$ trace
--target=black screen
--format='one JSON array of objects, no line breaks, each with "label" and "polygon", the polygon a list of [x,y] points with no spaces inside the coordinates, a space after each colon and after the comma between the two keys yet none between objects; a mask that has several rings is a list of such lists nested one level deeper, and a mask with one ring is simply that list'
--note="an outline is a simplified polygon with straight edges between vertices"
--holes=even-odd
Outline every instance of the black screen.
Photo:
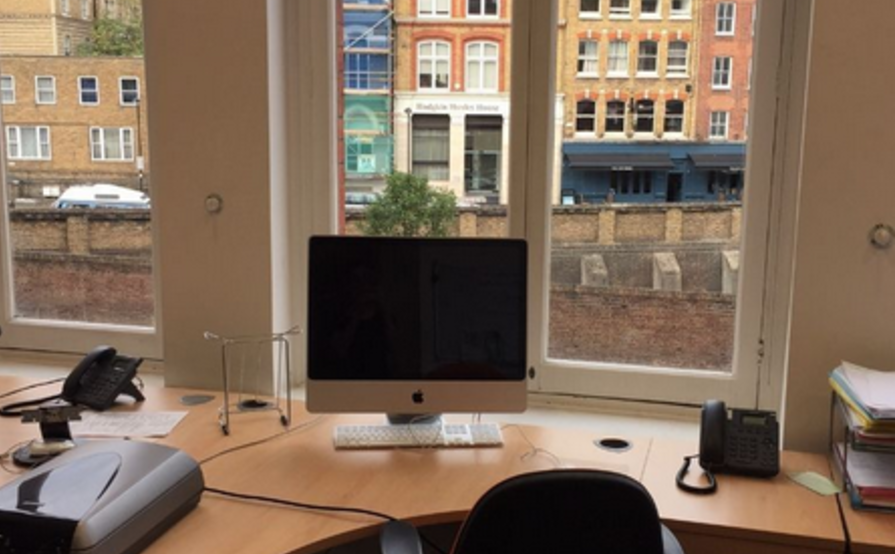
[{"label": "black screen", "polygon": [[525,378],[527,253],[525,241],[508,239],[435,239],[326,236],[311,238],[309,266],[308,377],[315,380],[521,380]]}]

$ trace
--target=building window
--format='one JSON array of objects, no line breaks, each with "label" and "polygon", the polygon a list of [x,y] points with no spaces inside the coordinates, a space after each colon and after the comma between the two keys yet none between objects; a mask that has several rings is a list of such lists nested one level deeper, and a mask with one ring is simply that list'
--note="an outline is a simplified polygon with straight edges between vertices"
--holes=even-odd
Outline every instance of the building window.
[{"label": "building window", "polygon": [[466,90],[473,92],[498,92],[498,45],[494,43],[482,42],[474,42],[467,45],[466,60]]},{"label": "building window", "polygon": [[620,195],[637,195],[652,194],[652,173],[647,171],[639,171],[613,170],[610,174],[610,186],[613,191]]},{"label": "building window", "polygon": [[588,99],[584,99],[577,102],[576,109],[576,126],[575,128],[577,133],[594,133],[596,129],[596,103]]},{"label": "building window", "polygon": [[641,0],[641,4],[640,15],[643,18],[656,18],[660,17],[659,10],[659,4],[658,0]]},{"label": "building window", "polygon": [[579,12],[582,17],[589,18],[600,17],[600,0],[580,0]]},{"label": "building window", "polygon": [[15,80],[13,76],[9,75],[2,75],[0,78],[0,101],[3,104],[13,104],[16,102],[15,87]]},{"label": "building window", "polygon": [[414,115],[412,121],[413,128],[412,139],[412,174],[426,178],[430,181],[448,181],[450,177],[449,169],[450,151],[450,117],[446,115]]},{"label": "building window", "polygon": [[647,99],[636,100],[634,107],[634,130],[638,133],[654,133],[654,101]]},{"label": "building window", "polygon": [[133,134],[131,128],[99,128],[95,127],[90,129],[91,155],[92,160],[97,161],[126,161],[133,160],[134,155],[133,146]]},{"label": "building window", "polygon": [[668,100],[665,104],[664,132],[668,134],[678,134],[683,133],[684,107],[684,102],[680,100]]},{"label": "building window", "polygon": [[388,72],[388,56],[383,54],[353,53],[345,55],[345,88],[356,90],[388,90],[389,85]]},{"label": "building window", "polygon": [[372,48],[383,49],[389,47],[390,35],[390,25],[379,23],[375,24],[353,25],[346,25],[344,29],[344,50],[346,53],[363,48]]},{"label": "building window", "polygon": [[64,16],[69,16],[70,14],[70,0],[61,0],[61,14]]},{"label": "building window", "polygon": [[78,81],[79,91],[79,101],[81,105],[99,105],[99,88],[98,79],[95,77],[79,77]]},{"label": "building window", "polygon": [[376,157],[373,139],[369,137],[345,136],[346,154],[346,170],[351,173],[356,174],[375,174],[377,170]]},{"label": "building window", "polygon": [[496,17],[499,12],[498,0],[467,0],[467,15],[470,17]]},{"label": "building window", "polygon": [[498,192],[500,183],[500,175],[503,120],[501,116],[467,116],[466,121],[464,178],[466,193],[487,192]]},{"label": "building window", "polygon": [[630,18],[631,13],[630,0],[610,0],[610,17]]},{"label": "building window", "polygon": [[653,76],[657,75],[658,63],[657,65],[658,49],[658,43],[655,41],[640,41],[638,49],[637,76]]},{"label": "building window", "polygon": [[628,54],[629,50],[627,41],[616,40],[609,43],[608,63],[607,74],[608,77],[626,77],[628,74]]},{"label": "building window", "polygon": [[624,132],[624,126],[626,103],[620,100],[613,100],[606,103],[605,131],[608,133],[620,133]]},{"label": "building window", "polygon": [[419,4],[418,8],[420,17],[449,17],[451,0],[419,0]]},{"label": "building window", "polygon": [[86,20],[90,18],[90,0],[81,0],[81,18]]},{"label": "building window", "polygon": [[715,112],[711,112],[710,120],[709,137],[711,139],[718,139],[725,140],[728,136],[728,129],[729,113],[724,111],[717,111]]},{"label": "building window", "polygon": [[668,44],[668,52],[666,74],[670,77],[686,77],[688,73],[687,63],[688,59],[688,43],[685,41],[670,41]]},{"label": "building window", "polygon": [[49,76],[38,76],[35,78],[36,86],[36,92],[35,99],[37,104],[56,104],[56,96],[55,77]]},{"label": "building window", "polygon": [[49,128],[44,126],[33,127],[8,126],[7,129],[7,153],[10,160],[47,160],[51,159]]},{"label": "building window", "polygon": [[579,49],[577,71],[579,76],[592,76],[594,77],[598,75],[598,69],[599,59],[598,52],[599,42],[595,40],[579,40]]},{"label": "building window", "polygon": [[730,36],[734,35],[735,23],[736,4],[732,2],[723,2],[716,5],[716,11],[715,34],[721,36]]},{"label": "building window", "polygon": [[450,44],[446,42],[433,41],[419,43],[418,80],[418,89],[423,90],[449,90],[450,68]]},{"label": "building window", "polygon": [[713,63],[712,86],[713,89],[731,89],[732,75],[732,57],[715,57]]},{"label": "building window", "polygon": [[672,0],[671,5],[670,16],[680,18],[689,18],[691,11],[691,0]]},{"label": "building window", "polygon": [[65,35],[63,42],[63,56],[70,56],[72,53],[72,44],[70,35]]},{"label": "building window", "polygon": [[136,105],[139,101],[140,94],[139,91],[139,80],[135,77],[123,77],[119,79],[120,95],[120,105],[131,106]]}]

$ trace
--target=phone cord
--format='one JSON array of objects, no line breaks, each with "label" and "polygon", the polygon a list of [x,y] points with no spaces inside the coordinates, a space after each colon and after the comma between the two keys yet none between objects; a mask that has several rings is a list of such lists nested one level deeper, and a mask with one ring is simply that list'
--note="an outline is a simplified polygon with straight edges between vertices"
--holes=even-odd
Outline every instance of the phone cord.
[{"label": "phone cord", "polygon": [[713,474],[708,468],[703,471],[709,483],[705,486],[699,486],[690,484],[685,481],[685,477],[689,470],[690,463],[693,458],[699,458],[698,454],[685,456],[684,461],[676,476],[676,484],[680,489],[693,494],[709,494],[713,493],[717,490],[717,486],[715,478]]},{"label": "phone cord", "polygon": [[49,401],[58,399],[62,396],[58,394],[42,398],[23,401],[8,404],[0,407],[0,417],[21,417],[25,410],[19,409],[22,408],[39,405]]}]

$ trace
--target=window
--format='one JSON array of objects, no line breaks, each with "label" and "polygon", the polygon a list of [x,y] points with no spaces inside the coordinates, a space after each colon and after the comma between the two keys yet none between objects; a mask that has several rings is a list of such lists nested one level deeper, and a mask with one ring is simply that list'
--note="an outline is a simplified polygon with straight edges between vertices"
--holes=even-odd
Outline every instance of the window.
[{"label": "window", "polygon": [[119,79],[120,95],[120,105],[131,106],[136,105],[139,101],[140,96],[139,87],[139,80],[134,77],[123,77]]},{"label": "window", "polygon": [[652,194],[652,173],[647,171],[613,170],[610,174],[610,188],[620,195],[647,195]]},{"label": "window", "polygon": [[50,132],[48,127],[42,126],[8,126],[7,131],[7,140],[8,144],[7,153],[10,160],[51,160],[50,141]]},{"label": "window", "polygon": [[626,77],[628,74],[628,45],[627,41],[615,40],[609,43],[608,65],[607,72],[607,77]]},{"label": "window", "polygon": [[581,133],[593,133],[596,129],[596,103],[588,99],[584,99],[577,102],[576,109],[576,132]]},{"label": "window", "polygon": [[580,0],[579,11],[581,17],[588,18],[600,17],[600,0]]},{"label": "window", "polygon": [[691,14],[691,0],[671,0],[671,6],[670,17],[689,18]]},{"label": "window", "polygon": [[64,16],[69,16],[70,14],[70,0],[61,0],[61,14]]},{"label": "window", "polygon": [[49,76],[36,76],[36,104],[55,104],[56,100],[55,77]]},{"label": "window", "polygon": [[624,123],[625,119],[626,103],[620,100],[614,100],[607,102],[606,106],[605,129],[606,133],[620,133],[624,132]]},{"label": "window", "polygon": [[660,17],[659,10],[659,0],[641,0],[641,4],[640,15],[643,18],[656,18]]},{"label": "window", "polygon": [[732,57],[715,57],[713,63],[712,86],[713,89],[731,89],[732,75]]},{"label": "window", "polygon": [[664,132],[667,134],[679,134],[683,133],[684,102],[680,100],[668,100],[665,104],[665,109]]},{"label": "window", "polygon": [[495,17],[499,14],[498,4],[498,0],[467,0],[467,15],[471,17]]},{"label": "window", "polygon": [[412,119],[413,130],[412,139],[412,174],[423,177],[433,181],[447,181],[450,177],[449,171],[450,137],[450,118],[446,115],[414,115]]},{"label": "window", "polygon": [[500,175],[503,121],[501,116],[466,116],[466,123],[464,171],[465,192],[469,193],[498,192],[500,184]]},{"label": "window", "polygon": [[90,18],[90,0],[81,0],[81,18],[86,20]]},{"label": "window", "polygon": [[634,130],[638,133],[654,133],[654,101],[647,99],[636,100],[634,107]]},{"label": "window", "polygon": [[345,85],[346,89],[365,90],[387,90],[389,85],[388,68],[388,56],[379,54],[357,53],[345,54]]},{"label": "window", "polygon": [[466,90],[473,92],[498,92],[498,45],[494,43],[482,42],[474,42],[467,45],[466,78]]},{"label": "window", "polygon": [[657,66],[658,48],[658,43],[655,41],[640,41],[638,48],[638,57],[637,76],[653,76],[657,75],[658,65]]},{"label": "window", "polygon": [[610,17],[629,18],[631,14],[630,0],[610,0]]},{"label": "window", "polygon": [[716,5],[715,34],[721,36],[730,36],[734,35],[735,29],[735,22],[736,4],[733,2],[723,2]]},{"label": "window", "polygon": [[81,105],[99,105],[99,85],[97,77],[79,77],[78,81],[79,93],[79,100]]},{"label": "window", "polygon": [[599,60],[598,52],[599,42],[595,40],[579,40],[579,50],[577,70],[579,76],[597,76]]},{"label": "window", "polygon": [[418,65],[418,89],[423,90],[449,90],[450,70],[450,43],[436,41],[420,42],[418,50],[419,54]]},{"label": "window", "polygon": [[666,73],[667,77],[686,77],[688,74],[687,60],[688,62],[688,43],[685,41],[670,41],[668,44],[668,53]]},{"label": "window", "polygon": [[9,75],[2,75],[0,78],[0,101],[3,104],[13,104],[16,102],[15,85],[15,80],[13,76]]},{"label": "window", "polygon": [[346,171],[358,174],[369,174],[376,173],[376,158],[373,141],[370,137],[345,136],[346,154]]},{"label": "window", "polygon": [[451,0],[419,0],[418,8],[420,17],[449,17]]},{"label": "window", "polygon": [[709,138],[715,140],[726,140],[728,136],[728,129],[729,113],[725,111],[713,111],[710,116],[710,121]]},{"label": "window", "polygon": [[133,131],[129,128],[104,128],[92,127],[90,131],[91,158],[95,161],[128,161],[134,159],[133,140]]}]

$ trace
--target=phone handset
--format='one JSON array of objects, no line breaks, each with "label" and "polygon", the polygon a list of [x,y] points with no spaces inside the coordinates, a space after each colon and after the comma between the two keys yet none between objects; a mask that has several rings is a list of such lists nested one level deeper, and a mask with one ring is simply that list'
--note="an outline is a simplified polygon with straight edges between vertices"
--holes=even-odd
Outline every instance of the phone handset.
[{"label": "phone handset", "polygon": [[699,465],[706,471],[716,470],[724,466],[727,418],[727,410],[724,402],[716,400],[709,400],[704,403],[701,413],[700,432]]},{"label": "phone handset", "polygon": [[79,362],[65,381],[62,389],[61,398],[73,404],[83,405],[98,410],[105,410],[112,406],[119,395],[123,394],[131,396],[138,402],[146,399],[133,383],[138,366],[142,363],[142,359],[118,355],[114,348],[107,346],[99,346],[89,353]]}]

